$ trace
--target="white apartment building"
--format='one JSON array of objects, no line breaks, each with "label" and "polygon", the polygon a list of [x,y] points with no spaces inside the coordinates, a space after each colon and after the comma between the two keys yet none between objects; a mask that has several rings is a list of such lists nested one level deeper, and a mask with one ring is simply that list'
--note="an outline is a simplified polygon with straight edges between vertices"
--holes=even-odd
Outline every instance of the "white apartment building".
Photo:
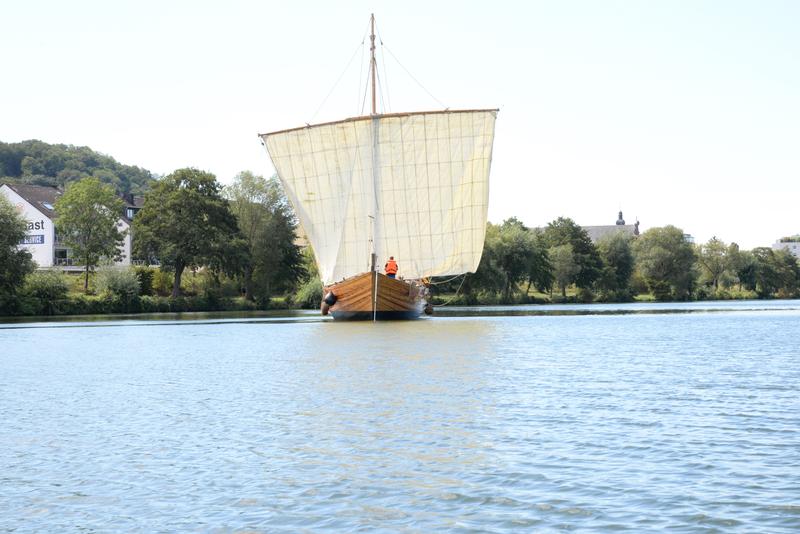
[{"label": "white apartment building", "polygon": [[[54,187],[20,184],[2,184],[0,188],[0,193],[6,197],[28,223],[27,233],[20,245],[29,251],[39,268],[61,267],[68,270],[72,267],[81,267],[70,254],[70,250],[65,244],[61,243],[55,230],[55,202],[61,194],[60,190]],[[122,259],[116,262],[117,265],[130,265],[132,248],[131,222],[135,213],[141,206],[141,198],[127,197],[124,215],[117,221],[118,230],[127,231],[121,247]]]},{"label": "white apartment building", "polygon": [[796,235],[791,237],[785,237],[780,239],[772,245],[772,249],[775,250],[785,249],[792,253],[795,257],[800,258],[800,235]]}]

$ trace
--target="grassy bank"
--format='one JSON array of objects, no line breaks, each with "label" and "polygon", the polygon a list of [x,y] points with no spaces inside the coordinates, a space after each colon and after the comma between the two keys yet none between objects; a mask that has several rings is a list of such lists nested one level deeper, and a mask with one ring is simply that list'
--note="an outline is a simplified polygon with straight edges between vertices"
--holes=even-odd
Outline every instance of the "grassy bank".
[{"label": "grassy bank", "polygon": [[112,269],[91,274],[88,288],[84,290],[84,276],[68,275],[55,271],[38,271],[27,278],[25,286],[16,296],[15,300],[0,307],[0,316],[91,315],[180,312],[246,311],[294,308],[291,300],[281,297],[251,301],[241,297],[238,286],[227,282],[219,283],[206,276],[186,276],[181,286],[183,296],[171,297],[172,275],[155,270],[127,271]]},{"label": "grassy bank", "polygon": [[[568,289],[565,297],[558,293],[551,294],[534,291],[513,293],[510,298],[505,298],[499,294],[490,293],[462,294],[446,293],[434,294],[432,301],[434,305],[448,304],[454,306],[489,305],[558,304],[620,303],[625,302],[657,302],[656,297],[650,293],[641,293],[623,298],[605,298],[601,295],[579,290],[573,287]],[[752,291],[733,289],[714,291],[698,291],[692,300],[699,301],[724,300],[754,300],[759,298],[756,292]]]},{"label": "grassy bank", "polygon": [[285,299],[278,298],[259,304],[240,297],[219,297],[208,295],[174,297],[154,296],[137,296],[133,298],[122,298],[113,294],[95,295],[72,294],[65,297],[51,300],[44,300],[27,297],[21,300],[16,310],[6,316],[74,315],[122,314],[141,313],[190,312],[225,311],[248,311],[292,308]]}]

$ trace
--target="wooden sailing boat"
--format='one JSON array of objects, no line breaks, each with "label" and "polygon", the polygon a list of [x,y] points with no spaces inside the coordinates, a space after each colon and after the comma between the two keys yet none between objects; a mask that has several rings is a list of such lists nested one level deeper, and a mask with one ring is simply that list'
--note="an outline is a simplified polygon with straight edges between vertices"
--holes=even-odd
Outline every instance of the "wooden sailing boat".
[{"label": "wooden sailing boat", "polygon": [[[488,182],[497,109],[456,110],[379,114],[376,109],[376,73],[374,15],[371,19],[371,58],[372,114],[260,135],[312,248],[324,287],[323,314],[331,313],[335,319],[415,319],[426,309],[429,293],[425,280],[433,276],[456,275],[477,270],[483,248],[488,205]],[[380,264],[393,255],[400,266],[397,280],[382,274]]]}]

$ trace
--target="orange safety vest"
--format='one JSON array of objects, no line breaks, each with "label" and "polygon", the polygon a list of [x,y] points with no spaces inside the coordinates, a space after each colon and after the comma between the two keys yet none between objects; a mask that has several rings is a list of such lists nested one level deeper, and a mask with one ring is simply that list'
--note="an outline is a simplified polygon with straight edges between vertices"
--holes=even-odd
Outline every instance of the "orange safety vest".
[{"label": "orange safety vest", "polygon": [[385,264],[385,268],[386,274],[396,274],[398,270],[398,267],[396,261],[391,259]]}]

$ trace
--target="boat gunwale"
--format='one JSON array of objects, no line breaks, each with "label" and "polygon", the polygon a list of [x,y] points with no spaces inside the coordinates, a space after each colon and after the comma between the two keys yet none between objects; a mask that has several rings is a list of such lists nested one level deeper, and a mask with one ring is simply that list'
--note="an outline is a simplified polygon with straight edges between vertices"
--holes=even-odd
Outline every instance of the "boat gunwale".
[{"label": "boat gunwale", "polygon": [[286,133],[308,129],[323,126],[370,120],[378,118],[396,118],[420,115],[426,115],[456,113],[487,112],[500,112],[499,108],[487,108],[485,109],[476,109],[442,110],[409,112],[401,112],[385,114],[368,115],[353,117],[335,121],[313,124],[307,124],[303,126],[279,130],[266,133],[257,134],[262,137]]}]

